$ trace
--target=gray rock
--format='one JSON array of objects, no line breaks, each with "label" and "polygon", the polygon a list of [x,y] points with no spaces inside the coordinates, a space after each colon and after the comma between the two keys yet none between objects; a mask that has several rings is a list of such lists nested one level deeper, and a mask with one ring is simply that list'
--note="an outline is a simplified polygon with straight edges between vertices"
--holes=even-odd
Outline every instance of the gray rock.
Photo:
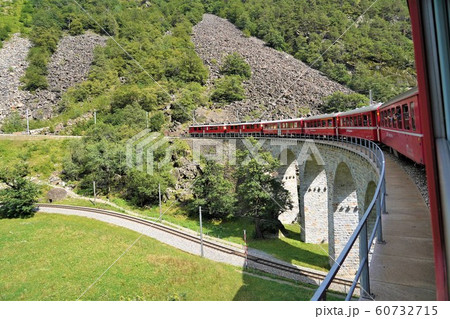
[{"label": "gray rock", "polygon": [[47,198],[49,202],[54,202],[62,200],[66,198],[67,196],[67,192],[65,189],[59,188],[54,188],[50,190],[49,190],[47,194]]},{"label": "gray rock", "polygon": [[94,50],[97,45],[105,46],[107,37],[88,32],[84,34],[76,36],[64,36],[59,42],[56,52],[54,53],[48,66],[48,76],[47,78],[49,86],[47,90],[37,90],[34,94],[19,89],[21,85],[20,78],[23,76],[28,65],[26,58],[31,44],[29,40],[21,38],[16,34],[8,41],[0,51],[0,122],[14,110],[25,116],[27,108],[30,109],[32,118],[39,119],[46,119],[51,117],[57,110],[57,106],[64,92],[69,88],[86,80],[92,63],[94,58]]},{"label": "gray rock", "polygon": [[[266,46],[264,42],[254,37],[247,38],[232,24],[226,20],[210,14],[205,14],[202,21],[194,27],[192,39],[197,53],[208,67],[210,71],[209,86],[220,76],[219,68],[225,56],[236,51],[250,64],[252,71],[252,76],[250,80],[243,82],[246,93],[246,100],[238,101],[225,106],[216,105],[212,107],[225,109],[228,114],[228,121],[243,120],[245,116],[257,120],[259,116],[263,119],[274,119],[294,117],[298,115],[300,108],[309,108],[311,114],[319,114],[318,108],[322,103],[323,98],[337,91],[351,94],[351,90],[329,79],[287,53],[277,51]],[[218,114],[216,118],[213,114],[207,121],[216,121],[221,122],[225,119]],[[217,64],[213,63],[213,59],[219,62]]]}]

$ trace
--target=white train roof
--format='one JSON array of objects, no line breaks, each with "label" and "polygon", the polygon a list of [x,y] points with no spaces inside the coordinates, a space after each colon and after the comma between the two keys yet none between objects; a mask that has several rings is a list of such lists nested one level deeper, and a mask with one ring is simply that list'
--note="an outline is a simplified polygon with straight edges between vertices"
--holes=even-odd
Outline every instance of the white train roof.
[{"label": "white train roof", "polygon": [[352,110],[338,113],[337,115],[340,116],[344,116],[356,114],[360,113],[364,113],[376,110],[381,106],[381,103],[377,103],[370,106],[366,106]]}]

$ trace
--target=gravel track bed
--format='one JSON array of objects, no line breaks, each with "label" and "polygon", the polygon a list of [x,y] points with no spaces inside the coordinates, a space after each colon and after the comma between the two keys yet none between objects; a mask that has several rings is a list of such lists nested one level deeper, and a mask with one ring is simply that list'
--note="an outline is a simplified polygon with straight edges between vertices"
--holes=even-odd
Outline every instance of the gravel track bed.
[{"label": "gravel track bed", "polygon": [[388,156],[402,167],[402,168],[414,182],[419,190],[427,206],[429,207],[429,198],[427,180],[425,166],[414,163],[413,161],[407,158],[403,157],[399,158],[391,153],[386,149],[384,149],[385,156]]},{"label": "gravel track bed", "polygon": [[[89,212],[79,211],[57,208],[40,208],[40,211],[48,213],[79,216],[90,218],[105,222],[118,226],[126,228],[155,239],[161,242],[195,255],[200,255],[200,245],[165,232],[148,226],[139,224],[129,220],[125,220],[117,217],[99,214],[94,214]],[[204,256],[209,259],[220,262],[242,267],[244,264],[244,260],[240,257],[216,251],[208,247],[204,247]]]}]

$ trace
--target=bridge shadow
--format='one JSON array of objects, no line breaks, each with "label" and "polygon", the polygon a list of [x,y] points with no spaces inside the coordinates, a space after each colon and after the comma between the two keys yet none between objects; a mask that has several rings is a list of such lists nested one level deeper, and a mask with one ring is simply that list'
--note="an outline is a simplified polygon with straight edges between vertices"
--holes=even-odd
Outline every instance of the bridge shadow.
[{"label": "bridge shadow", "polygon": [[[318,269],[324,271],[329,270],[328,245],[319,246],[310,244],[306,244],[300,240],[300,233],[289,229],[286,237],[269,239],[257,240],[253,239],[249,241],[249,254],[257,254],[264,259],[276,258],[285,262],[300,265],[306,267]],[[271,275],[258,270],[248,268],[243,270],[242,279],[242,285],[233,298],[234,301],[259,300],[309,300],[312,296],[315,290],[312,286],[300,286],[295,283],[295,279],[290,283],[282,282]],[[265,287],[263,292],[261,287]],[[258,250],[256,253],[254,249]]]}]

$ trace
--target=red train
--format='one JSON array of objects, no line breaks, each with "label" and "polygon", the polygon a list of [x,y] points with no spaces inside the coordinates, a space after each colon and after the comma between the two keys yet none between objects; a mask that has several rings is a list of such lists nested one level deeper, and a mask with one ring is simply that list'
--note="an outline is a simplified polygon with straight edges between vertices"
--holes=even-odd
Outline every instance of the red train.
[{"label": "red train", "polygon": [[266,136],[291,137],[326,136],[341,136],[362,138],[381,143],[391,147],[394,152],[402,154],[420,164],[424,164],[423,141],[423,136],[420,123],[418,107],[418,89],[414,88],[383,104],[369,106],[345,112],[321,115],[304,118],[271,121],[236,123],[195,125],[189,126],[189,134],[194,137],[209,136],[235,137],[240,136],[244,137],[249,136],[261,137]]}]

